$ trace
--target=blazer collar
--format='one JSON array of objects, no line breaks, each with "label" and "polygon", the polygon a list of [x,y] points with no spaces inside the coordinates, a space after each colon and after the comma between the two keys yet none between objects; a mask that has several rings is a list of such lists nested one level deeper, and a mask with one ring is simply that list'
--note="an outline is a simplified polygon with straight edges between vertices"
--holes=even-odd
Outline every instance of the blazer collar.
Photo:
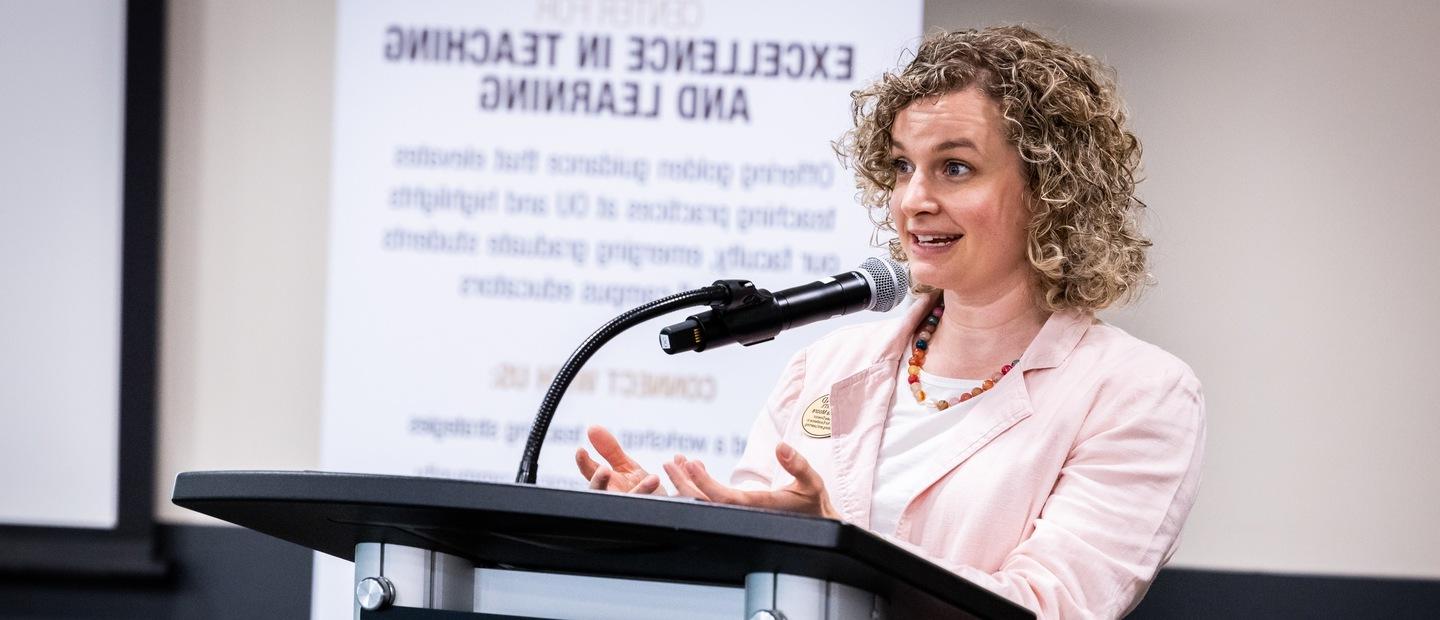
[{"label": "blazer collar", "polygon": [[[1091,313],[1075,310],[1053,312],[1021,357],[1020,366],[1025,371],[1058,367],[1073,351],[1095,320]],[[934,307],[937,293],[917,297],[902,317],[895,321],[893,332],[871,356],[874,363],[896,363],[910,352],[912,338],[917,325]]]},{"label": "blazer collar", "polygon": [[[926,464],[920,475],[925,482],[902,510],[896,533],[903,538],[909,537],[913,523],[909,517],[909,509],[916,499],[994,440],[1034,413],[1026,380],[1026,372],[1057,367],[1070,355],[1093,322],[1093,317],[1087,313],[1065,311],[1052,314],[1022,355],[1019,367],[1004,378],[961,419],[953,432],[957,451]],[[866,517],[870,513],[866,505]]]},{"label": "blazer collar", "polygon": [[[831,446],[838,474],[832,496],[840,510],[858,524],[868,527],[874,475],[886,417],[893,402],[893,383],[899,360],[909,352],[914,328],[933,307],[935,294],[916,298],[904,315],[894,322],[890,339],[876,339],[876,348],[866,356],[874,361],[861,370],[836,382],[831,389],[834,432]],[[993,394],[973,410],[966,421],[961,449],[950,458],[936,464],[924,476],[937,481],[996,437],[1030,415],[1031,409],[1022,371],[1009,381],[1002,381]],[[1075,348],[1094,320],[1087,312],[1053,312],[1021,357],[1019,371],[1058,367]]]},{"label": "blazer collar", "polygon": [[1020,367],[1026,371],[1058,367],[1071,354],[1095,320],[1091,313],[1074,310],[1053,312],[1021,357]]}]

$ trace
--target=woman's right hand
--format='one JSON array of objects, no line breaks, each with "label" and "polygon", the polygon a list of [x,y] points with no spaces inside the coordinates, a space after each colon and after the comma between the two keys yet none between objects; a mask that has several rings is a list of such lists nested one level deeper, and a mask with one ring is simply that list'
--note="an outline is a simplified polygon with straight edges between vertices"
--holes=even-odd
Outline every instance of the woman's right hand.
[{"label": "woman's right hand", "polygon": [[586,431],[591,444],[608,465],[603,465],[592,459],[584,447],[578,448],[575,456],[576,462],[582,475],[588,480],[590,489],[645,494],[665,494],[660,485],[659,476],[647,472],[625,453],[616,439],[609,431],[600,426],[591,426]]}]

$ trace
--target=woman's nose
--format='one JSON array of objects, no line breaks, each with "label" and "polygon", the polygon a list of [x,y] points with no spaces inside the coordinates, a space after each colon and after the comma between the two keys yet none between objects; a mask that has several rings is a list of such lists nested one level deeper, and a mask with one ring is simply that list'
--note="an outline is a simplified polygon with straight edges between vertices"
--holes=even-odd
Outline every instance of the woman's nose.
[{"label": "woman's nose", "polygon": [[907,217],[922,213],[931,213],[939,211],[939,206],[930,187],[928,182],[923,175],[915,174],[902,187],[896,188],[899,193],[897,197],[899,210]]}]

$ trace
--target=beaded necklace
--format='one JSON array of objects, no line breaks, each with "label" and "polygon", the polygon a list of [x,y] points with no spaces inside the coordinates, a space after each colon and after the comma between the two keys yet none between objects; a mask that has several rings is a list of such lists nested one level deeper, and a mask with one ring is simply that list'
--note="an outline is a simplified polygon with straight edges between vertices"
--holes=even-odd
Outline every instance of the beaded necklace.
[{"label": "beaded necklace", "polygon": [[930,340],[944,312],[943,301],[933,309],[930,315],[926,317],[916,335],[916,340],[912,355],[908,361],[908,379],[909,387],[919,404],[926,407],[933,407],[941,411],[969,400],[993,388],[995,384],[1018,364],[1018,359],[1004,365],[989,378],[983,381],[981,385],[957,397],[932,401],[926,399],[926,394],[920,383],[919,373],[923,367]]}]

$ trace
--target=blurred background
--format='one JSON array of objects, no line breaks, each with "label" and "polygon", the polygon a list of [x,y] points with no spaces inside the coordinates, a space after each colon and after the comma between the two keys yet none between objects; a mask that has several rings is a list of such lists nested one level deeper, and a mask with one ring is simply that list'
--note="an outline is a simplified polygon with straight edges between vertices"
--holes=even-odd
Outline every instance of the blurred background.
[{"label": "blurred background", "polygon": [[[1102,316],[1188,361],[1205,385],[1209,430],[1203,487],[1178,552],[1134,617],[1297,616],[1397,617],[1440,605],[1439,467],[1440,329],[1430,317],[1440,299],[1439,254],[1430,237],[1440,218],[1432,173],[1440,166],[1437,64],[1440,59],[1440,5],[1429,2],[1091,0],[923,2],[923,31],[1022,23],[1090,52],[1114,67],[1145,150],[1144,199],[1155,285],[1137,304]],[[93,70],[130,78],[125,140],[110,134],[97,177],[59,178],[57,184],[96,189],[100,195],[65,196],[66,205],[125,197],[124,245],[151,248],[152,256],[126,256],[124,291],[97,302],[102,322],[123,307],[131,313],[110,348],[88,348],[107,360],[128,349],[129,373],[104,365],[69,383],[25,374],[46,344],[30,327],[44,317],[20,295],[0,303],[0,378],[79,394],[122,395],[74,406],[127,411],[132,420],[73,436],[101,439],[96,447],[72,446],[63,469],[102,471],[98,517],[38,528],[21,518],[0,530],[0,564],[10,575],[0,587],[0,617],[304,617],[311,609],[312,556],[306,551],[172,506],[168,498],[177,472],[212,469],[322,469],[327,330],[337,42],[337,4],[323,1],[44,3],[75,19],[45,31],[26,26],[38,3],[0,0],[0,74],[10,83],[33,83],[82,44],[71,38],[85,21],[130,49],[130,66],[100,63]],[[5,181],[27,178],[37,161],[79,155],[36,148],[32,110],[7,94],[0,103],[0,256],[7,283],[35,285],[30,268],[50,261],[36,231],[81,231],[94,225],[84,209],[45,219],[45,198],[7,190]],[[63,451],[9,431],[5,451],[42,463]],[[10,430],[26,428],[30,404],[0,396],[0,418]],[[0,500],[39,487],[37,468],[12,473]],[[83,97],[122,97],[127,82],[89,83]],[[53,560],[74,550],[87,562],[126,556],[101,571]],[[119,262],[113,234],[94,260]],[[128,187],[104,170],[123,159]],[[92,286],[114,293],[121,273]]]}]

